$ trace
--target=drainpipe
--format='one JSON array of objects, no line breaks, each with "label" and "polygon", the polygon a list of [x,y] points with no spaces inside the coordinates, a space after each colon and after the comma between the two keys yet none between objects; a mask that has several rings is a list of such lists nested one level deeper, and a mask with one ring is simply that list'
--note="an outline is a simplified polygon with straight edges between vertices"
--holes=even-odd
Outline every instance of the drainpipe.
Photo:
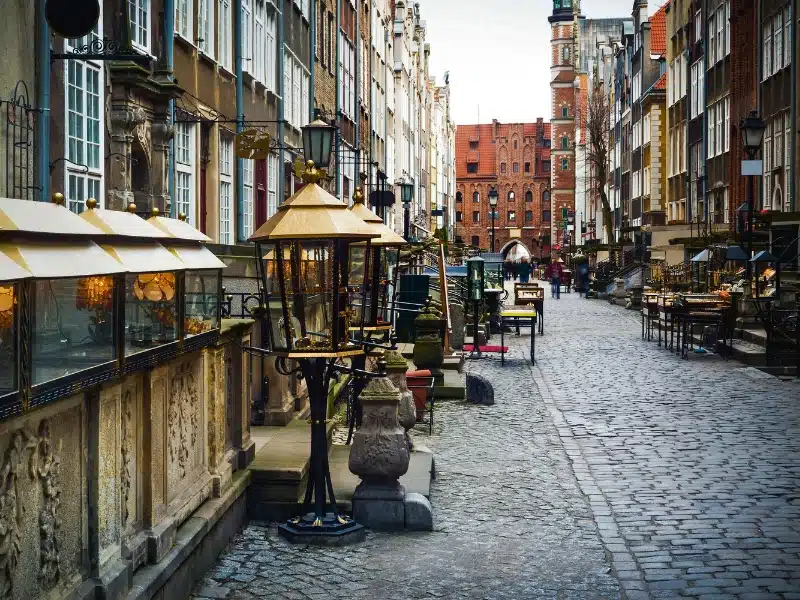
[{"label": "drainpipe", "polygon": [[[242,38],[243,2],[235,2],[234,29],[234,41],[235,49],[234,53],[236,85],[236,130],[239,134],[244,129],[243,84],[243,55]],[[244,213],[245,202],[244,193],[244,160],[237,157],[236,180],[237,208],[237,242],[246,241],[247,237],[245,232]]]},{"label": "drainpipe", "polygon": [[[335,113],[334,118],[338,124],[339,118],[341,100],[339,90],[339,81],[340,75],[339,71],[340,57],[340,45],[341,31],[340,27],[341,19],[341,0],[336,0],[336,60],[335,64],[336,80],[336,92]],[[336,130],[336,161],[335,184],[335,197],[340,198],[340,183],[341,161],[341,130]]]},{"label": "drainpipe", "polygon": [[[790,205],[789,210],[793,213],[798,205],[796,200],[797,188],[796,180],[797,174],[797,153],[797,84],[791,85],[790,124],[792,132],[792,143],[790,151],[790,159],[792,172],[792,176],[789,183],[790,189]],[[797,68],[798,53],[797,52],[797,38],[796,27],[797,17],[795,13],[795,7],[797,3],[793,2],[789,7],[790,13],[791,34],[790,39],[792,60],[790,70],[791,75],[790,82],[796,82],[798,77]]]},{"label": "drainpipe", "polygon": [[[284,88],[284,59],[285,55],[284,40],[284,33],[283,10],[284,2],[280,3],[281,8],[278,12],[278,40],[277,45],[279,52],[277,57],[278,63],[278,92],[281,99],[279,106],[278,125],[279,148],[278,183],[278,198],[279,204],[283,204],[285,195],[284,161],[285,157],[284,140],[284,127],[286,92]],[[291,0],[284,0],[288,2]]]},{"label": "drainpipe", "polygon": [[309,122],[314,121],[315,75],[315,65],[316,43],[316,1],[311,1],[310,10],[310,30],[309,35],[310,39],[309,48],[309,86],[310,90],[309,95]]},{"label": "drainpipe", "polygon": [[[164,0],[164,11],[163,20],[164,24],[165,54],[166,63],[171,79],[174,78],[174,47],[175,17],[174,0]],[[170,199],[170,216],[175,219],[178,214],[175,192],[175,141],[173,136],[169,143],[168,171],[167,176],[168,192]],[[175,117],[174,110],[175,104],[174,99],[169,99],[168,113],[170,121],[174,127],[174,121]]]},{"label": "drainpipe", "polygon": [[38,172],[40,196],[39,201],[48,201],[50,196],[50,169],[49,165],[50,149],[50,78],[51,74],[50,61],[50,32],[48,23],[44,17],[46,0],[38,0],[38,51],[39,59],[37,81],[38,124],[40,140],[40,146],[38,158]]},{"label": "drainpipe", "polygon": [[[763,9],[761,0],[753,0],[757,2],[757,17],[755,37],[758,41],[756,44],[756,73],[757,75],[755,83],[756,91],[756,105],[755,109],[759,111],[759,115],[763,120],[764,116],[761,111],[762,99],[762,88],[761,86],[763,70],[763,58],[762,54],[763,44],[763,37],[762,23]],[[753,210],[756,211],[761,204],[760,200],[763,193],[764,185],[754,186],[753,199]]]},{"label": "drainpipe", "polygon": [[[702,183],[702,191],[704,217],[707,224],[709,215],[708,208],[708,204],[706,201],[709,172],[707,160],[708,144],[707,134],[708,130],[708,120],[707,103],[709,82],[706,78],[706,56],[704,51],[703,60],[701,66],[701,74],[704,79],[703,92],[704,90],[703,103],[703,110],[701,140],[703,161],[705,165],[704,173],[706,178]],[[697,171],[697,175],[699,178],[700,168],[698,160]],[[689,72],[691,78],[691,66]]]},{"label": "drainpipe", "polygon": [[[690,78],[691,66],[688,70],[684,67],[689,63],[690,53],[687,40],[685,50],[683,53],[684,76],[686,83],[687,97],[685,101],[685,118],[686,134],[684,140],[684,149],[686,160],[685,195],[687,210],[687,217],[688,223],[691,223],[693,218],[692,209],[690,200],[691,194],[690,168],[691,164],[689,154],[690,146],[688,134],[689,130],[688,126],[691,119],[691,104],[689,100],[688,95],[691,89],[691,76]],[[702,136],[705,136],[705,132],[703,132]]]},{"label": "drainpipe", "polygon": [[[359,181],[360,153],[360,86],[358,85],[361,60],[359,59],[360,41],[360,2],[356,0],[355,23],[354,50],[354,71],[356,75],[354,78],[354,83],[356,87],[355,94],[355,112],[354,155],[354,186]],[[363,193],[367,194],[366,189]]]},{"label": "drainpipe", "polygon": [[[374,162],[374,137],[373,132],[375,128],[374,123],[374,98],[372,82],[372,72],[370,68],[369,95],[369,110],[370,118],[369,145],[369,178],[370,190],[374,190],[373,172],[375,171]],[[373,41],[371,36],[374,29],[373,15],[372,6],[370,1],[369,9],[370,35],[369,43],[367,44],[367,48],[369,56],[364,58],[369,61],[370,66],[372,65]],[[380,211],[381,215],[385,220],[385,208],[381,207]]]}]

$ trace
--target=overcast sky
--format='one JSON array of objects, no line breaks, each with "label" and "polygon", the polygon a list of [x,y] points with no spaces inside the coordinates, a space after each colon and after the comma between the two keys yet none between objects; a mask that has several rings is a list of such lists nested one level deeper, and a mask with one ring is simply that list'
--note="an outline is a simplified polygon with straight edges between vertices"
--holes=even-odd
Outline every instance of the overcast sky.
[{"label": "overcast sky", "polygon": [[[487,123],[496,118],[503,122],[532,122],[538,117],[550,118],[549,76],[550,60],[550,31],[547,18],[552,12],[552,0],[419,0],[421,16],[427,23],[426,41],[431,43],[431,73],[441,85],[444,72],[450,71],[452,111],[456,124],[477,123],[480,106],[480,122]],[[582,0],[582,11],[588,18],[630,17],[634,0]],[[654,12],[664,0],[650,0],[650,13]]]}]

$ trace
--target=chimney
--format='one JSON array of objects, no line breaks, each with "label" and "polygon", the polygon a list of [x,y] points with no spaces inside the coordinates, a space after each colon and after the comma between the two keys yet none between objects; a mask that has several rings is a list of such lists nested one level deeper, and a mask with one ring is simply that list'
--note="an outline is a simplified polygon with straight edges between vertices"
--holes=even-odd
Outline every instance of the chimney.
[{"label": "chimney", "polygon": [[492,119],[492,134],[493,140],[497,138],[498,136],[499,121],[496,119]]}]

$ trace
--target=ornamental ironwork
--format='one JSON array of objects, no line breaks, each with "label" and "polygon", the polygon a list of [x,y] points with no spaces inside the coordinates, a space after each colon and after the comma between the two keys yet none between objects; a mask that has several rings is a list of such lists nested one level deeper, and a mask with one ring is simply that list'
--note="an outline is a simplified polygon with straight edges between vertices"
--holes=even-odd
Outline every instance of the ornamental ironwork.
[{"label": "ornamental ironwork", "polygon": [[98,61],[129,61],[146,63],[150,61],[151,57],[138,51],[131,46],[119,41],[105,37],[101,39],[96,37],[86,44],[73,48],[69,53],[51,53],[51,60],[83,60],[87,61],[91,60]]}]

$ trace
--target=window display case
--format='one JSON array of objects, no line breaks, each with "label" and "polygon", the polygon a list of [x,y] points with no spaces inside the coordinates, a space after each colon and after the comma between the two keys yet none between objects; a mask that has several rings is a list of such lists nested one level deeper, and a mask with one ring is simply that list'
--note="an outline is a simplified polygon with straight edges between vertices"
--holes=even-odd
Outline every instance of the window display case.
[{"label": "window display case", "polygon": [[[0,198],[0,311],[0,418],[63,397],[175,355],[189,352],[213,342],[219,334],[221,262],[193,238],[204,236],[183,222],[178,228],[191,230],[188,240],[179,240],[131,212],[97,210],[94,200],[87,201],[87,209],[79,216],[60,205]],[[191,338],[193,343],[183,346],[185,338]]]}]

